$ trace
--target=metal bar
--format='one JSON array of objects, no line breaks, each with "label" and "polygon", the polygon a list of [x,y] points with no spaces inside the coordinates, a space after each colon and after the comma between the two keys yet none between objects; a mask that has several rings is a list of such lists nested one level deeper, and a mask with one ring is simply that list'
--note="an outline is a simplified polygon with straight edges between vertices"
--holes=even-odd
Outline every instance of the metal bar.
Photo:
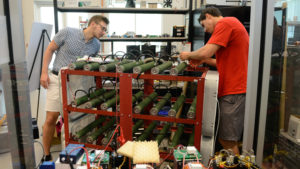
[{"label": "metal bar", "polygon": [[199,151],[201,147],[201,145],[202,126],[203,107],[204,99],[204,85],[205,81],[204,79],[200,79],[198,80],[197,89],[197,97],[196,114],[196,118],[195,129],[195,133],[194,140],[195,146]]},{"label": "metal bar", "polygon": [[[149,8],[145,9],[135,8],[101,8],[83,7],[58,7],[57,10],[61,12],[75,12],[94,13],[127,13],[146,14],[184,14],[188,13],[189,10],[187,9],[175,9],[177,10],[171,9],[153,9]],[[193,0],[189,0],[191,1]]]},{"label": "metal bar", "polygon": [[59,29],[58,26],[58,9],[57,0],[55,0],[53,1],[54,11],[54,20],[55,24],[54,22],[55,28],[55,33],[57,33]]},{"label": "metal bar", "polygon": [[125,41],[134,41],[147,42],[151,41],[151,42],[155,41],[153,42],[169,42],[171,47],[171,42],[178,41],[176,42],[187,41],[187,38],[185,37],[163,37],[147,38],[129,38],[119,37],[121,38],[115,37],[102,37],[98,40],[102,41],[106,41],[110,42],[119,41],[120,42]]},{"label": "metal bar", "polygon": [[[182,81],[194,81],[200,78],[200,77],[182,76],[175,76],[161,75],[143,74],[139,76],[139,80],[140,79],[159,80],[163,80]],[[65,69],[67,70],[61,70],[64,71],[68,74],[80,75],[93,76],[97,76],[114,77],[119,77],[120,75],[120,73],[115,74],[117,73],[107,72],[97,72],[78,70],[71,70]],[[204,72],[204,73],[201,78],[204,78],[205,76],[206,69],[201,69],[199,70]],[[138,76],[137,74],[131,74],[132,78],[137,78]],[[124,74],[128,74],[126,73],[121,73]]]},{"label": "metal bar", "polygon": [[133,113],[133,118],[138,119],[150,120],[163,121],[177,123],[191,124],[195,124],[200,125],[198,124],[200,123],[195,120],[187,119],[183,119],[171,117],[154,116],[150,115],[134,114]]},{"label": "metal bar", "polygon": [[[98,145],[86,143],[79,142],[72,140],[70,140],[69,143],[72,144],[84,144],[86,148],[87,147],[97,149],[102,149],[102,150],[106,147],[104,146]],[[112,151],[113,150],[109,145],[106,150],[108,151]]]},{"label": "metal bar", "polygon": [[247,87],[246,101],[245,110],[244,124],[243,143],[243,151],[248,151],[252,150],[253,146],[254,127],[255,121],[257,96],[258,74],[258,69],[260,52],[261,40],[262,13],[263,1],[253,1],[251,4],[250,28],[249,54],[248,59],[248,64]]},{"label": "metal bar", "polygon": [[[189,18],[188,33],[188,41],[192,43],[194,38],[193,37],[192,35],[194,35],[194,26],[193,28],[194,22],[193,7],[193,0],[190,0],[189,5],[189,13],[188,11]],[[193,50],[193,44],[191,44],[191,50]]]},{"label": "metal bar", "polygon": [[23,25],[22,10],[22,0],[3,0],[3,6],[2,6],[6,20],[7,42],[5,42],[1,39],[3,43],[8,43],[9,64],[1,64],[2,78],[5,83],[3,84],[4,96],[5,99],[9,134],[11,136],[5,141],[9,141],[11,145],[11,158],[13,169],[30,168],[35,168],[35,158],[33,142],[32,124],[30,104],[29,100],[28,75],[26,65],[24,38]]},{"label": "metal bar", "polygon": [[67,111],[72,111],[86,113],[91,114],[95,114],[109,116],[119,116],[119,113],[117,112],[110,112],[102,110],[100,110],[86,109],[71,107],[73,106],[69,106],[65,109],[67,109]]},{"label": "metal bar", "polygon": [[66,147],[69,143],[70,139],[69,133],[70,135],[69,130],[69,126],[68,119],[69,119],[68,117],[69,113],[67,107],[68,107],[67,102],[68,104],[67,95],[67,74],[66,72],[62,70],[61,73],[61,79],[62,95],[63,111],[63,116],[64,118],[67,122],[64,123],[65,133],[65,145]]},{"label": "metal bar", "polygon": [[263,73],[262,82],[261,101],[260,106],[258,134],[257,145],[256,153],[257,157],[257,163],[260,167],[262,165],[263,155],[264,144],[265,134],[266,120],[267,112],[268,98],[270,73],[271,61],[271,57],[272,46],[273,40],[272,42],[273,36],[274,12],[274,0],[267,0],[268,3],[266,7],[267,14],[266,16],[265,45],[264,43],[265,48],[264,53],[264,58]]},{"label": "metal bar", "polygon": [[132,140],[132,76],[131,74],[127,74],[123,73],[125,74],[120,74],[120,100],[122,100],[120,103],[120,125],[123,131],[124,136],[125,140]]}]

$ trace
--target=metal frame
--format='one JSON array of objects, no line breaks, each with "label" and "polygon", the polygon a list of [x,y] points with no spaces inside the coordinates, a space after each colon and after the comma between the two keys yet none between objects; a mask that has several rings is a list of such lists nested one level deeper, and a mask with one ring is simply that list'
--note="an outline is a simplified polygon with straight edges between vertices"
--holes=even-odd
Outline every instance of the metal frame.
[{"label": "metal frame", "polygon": [[5,82],[3,86],[6,106],[9,134],[10,137],[6,141],[10,142],[11,158],[13,169],[30,168],[35,168],[35,159],[33,141],[33,136],[31,116],[28,81],[28,77],[25,59],[25,54],[24,35],[23,28],[22,5],[22,0],[3,0],[3,5],[1,2],[1,9],[2,7],[6,18],[8,42],[3,43],[8,43],[9,51],[9,64],[1,64],[2,78]]},{"label": "metal frame", "polygon": [[245,114],[244,122],[243,143],[243,152],[250,152],[253,148],[253,143],[254,131],[257,99],[258,75],[259,70],[258,70],[260,51],[261,42],[261,38],[262,10],[262,1],[253,1],[251,5],[250,29],[249,51],[248,62],[248,66],[247,89],[246,99]]},{"label": "metal frame", "polygon": [[[195,143],[196,148],[200,150],[201,141],[202,121],[204,89],[205,77],[208,70],[209,69],[203,68],[196,70],[198,71],[202,71],[203,73],[201,77],[174,76],[159,75],[143,74],[139,76],[139,79],[143,79],[151,83],[155,80],[189,81],[193,82],[198,81],[197,88],[197,98],[198,102],[196,112],[196,119],[185,119],[170,117],[163,117],[150,115],[134,114],[132,112],[132,104],[131,100],[132,92],[132,79],[137,78],[138,74],[122,73],[93,72],[80,70],[61,70],[62,93],[63,109],[64,119],[68,119],[69,113],[71,111],[87,113],[109,116],[116,116],[120,118],[120,125],[123,130],[124,136],[126,140],[132,140],[132,119],[140,119],[162,121],[172,122],[176,123],[193,124],[195,127]],[[71,107],[73,106],[66,104],[68,103],[67,94],[67,81],[68,75],[79,75],[103,77],[117,77],[120,81],[120,112],[111,112],[99,110],[82,109]],[[65,121],[64,125],[65,129],[65,144],[67,145],[71,143],[80,143],[71,139],[69,135],[69,128],[68,121]],[[147,88],[147,84],[144,89],[144,94],[149,94],[153,90],[152,87]],[[94,145],[90,144],[84,144],[88,147],[97,148],[105,148],[102,146]],[[187,100],[187,102],[191,102],[191,100]]]},{"label": "metal frame", "polygon": [[263,156],[264,142],[265,134],[266,118],[267,114],[268,96],[270,77],[271,57],[273,32],[274,16],[274,0],[268,0],[267,10],[266,23],[266,27],[265,42],[264,47],[265,45],[264,55],[262,85],[260,109],[259,126],[258,133],[257,148],[257,162],[260,166],[262,164]]}]

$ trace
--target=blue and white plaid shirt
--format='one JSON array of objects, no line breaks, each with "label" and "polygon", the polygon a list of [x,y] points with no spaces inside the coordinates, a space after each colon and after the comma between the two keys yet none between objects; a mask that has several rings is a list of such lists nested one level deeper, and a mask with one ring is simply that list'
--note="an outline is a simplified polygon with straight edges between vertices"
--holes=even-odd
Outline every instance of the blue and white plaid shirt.
[{"label": "blue and white plaid shirt", "polygon": [[94,38],[85,43],[85,41],[84,37],[83,30],[68,27],[61,30],[55,35],[53,40],[59,48],[57,50],[56,57],[54,61],[53,68],[53,70],[58,72],[62,67],[66,66],[71,63],[75,62],[78,57],[81,57],[85,55],[90,55],[97,54],[100,48],[100,43],[98,39]]}]

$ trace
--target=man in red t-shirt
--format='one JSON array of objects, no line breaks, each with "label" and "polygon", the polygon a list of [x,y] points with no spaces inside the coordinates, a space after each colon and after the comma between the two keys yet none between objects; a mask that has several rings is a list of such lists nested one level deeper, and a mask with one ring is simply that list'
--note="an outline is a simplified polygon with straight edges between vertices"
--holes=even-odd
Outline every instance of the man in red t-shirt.
[{"label": "man in red t-shirt", "polygon": [[[182,52],[180,55],[181,60],[189,60],[192,65],[198,65],[204,63],[208,64],[212,66],[216,66],[219,73],[219,85],[218,96],[220,108],[220,123],[218,137],[219,141],[225,149],[231,149],[235,154],[239,154],[238,143],[242,136],[244,123],[245,103],[245,99],[247,80],[248,51],[249,49],[249,35],[244,27],[236,17],[223,17],[218,9],[213,7],[204,9],[200,16],[199,21],[205,31],[212,34],[211,37],[205,46],[193,52]],[[211,58],[215,53],[216,59]]]}]

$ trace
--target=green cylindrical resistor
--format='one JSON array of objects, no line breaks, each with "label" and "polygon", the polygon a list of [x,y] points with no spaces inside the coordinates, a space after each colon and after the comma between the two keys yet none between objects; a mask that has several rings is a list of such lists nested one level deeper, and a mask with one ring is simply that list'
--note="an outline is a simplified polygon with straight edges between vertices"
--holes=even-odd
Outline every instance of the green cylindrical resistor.
[{"label": "green cylindrical resistor", "polygon": [[92,62],[94,63],[89,63],[85,65],[84,66],[84,70],[88,71],[92,71],[99,70],[100,63],[96,62]]},{"label": "green cylindrical resistor", "polygon": [[103,94],[103,92],[104,94],[106,90],[101,88],[99,89],[97,89],[93,92],[89,94],[91,95],[86,95],[76,99],[72,102],[73,105],[78,106],[90,100],[91,99],[92,99]]},{"label": "green cylindrical resistor", "polygon": [[182,106],[185,100],[185,96],[183,95],[182,95],[178,97],[176,101],[173,105],[171,109],[169,110],[168,115],[169,116],[173,117],[177,115],[176,114],[181,106]]},{"label": "green cylindrical resistor", "polygon": [[143,100],[137,105],[134,107],[134,113],[141,113],[142,110],[154,100],[155,100],[158,94],[155,92],[152,93],[147,97]]},{"label": "green cylindrical resistor", "polygon": [[68,68],[71,70],[82,70],[85,64],[87,64],[87,62],[85,61],[76,61],[78,62],[70,63],[68,66]]},{"label": "green cylindrical resistor", "polygon": [[[132,96],[132,103],[134,103],[139,100],[143,97],[144,93],[143,91],[140,91],[136,93],[136,94]],[[119,113],[120,109],[120,105],[117,106],[117,110]]]},{"label": "green cylindrical resistor", "polygon": [[106,136],[101,140],[102,145],[104,145],[108,144],[109,140],[111,139],[112,135],[113,134],[115,130],[114,130],[107,132]]},{"label": "green cylindrical resistor", "polygon": [[140,119],[141,120],[138,120],[135,124],[132,129],[132,133],[135,133],[138,129],[139,128],[141,127],[144,122],[144,121]]},{"label": "green cylindrical resistor", "polygon": [[116,68],[116,72],[121,73],[128,72],[132,72],[133,67],[138,66],[144,63],[143,61],[139,61],[137,62],[133,62],[117,66]]},{"label": "green cylindrical resistor", "polygon": [[159,74],[165,70],[170,68],[171,66],[172,68],[172,62],[170,61],[168,61],[151,69],[151,74]]},{"label": "green cylindrical resistor", "polygon": [[105,121],[106,118],[103,116],[102,116],[86,126],[82,129],[76,132],[75,136],[74,134],[74,139],[77,140],[78,140],[83,136],[87,134],[87,133],[91,131],[96,127],[98,126]]},{"label": "green cylindrical resistor", "polygon": [[136,65],[133,69],[133,73],[138,74],[142,73],[148,70],[149,70],[155,66],[155,62],[153,61],[151,62],[137,66]]},{"label": "green cylindrical resistor", "polygon": [[156,140],[158,143],[159,146],[161,142],[166,135],[170,127],[170,123],[166,123],[168,124],[165,124],[163,128],[158,135],[157,134]]},{"label": "green cylindrical resistor", "polygon": [[108,64],[100,65],[99,67],[99,71],[102,72],[114,72],[116,68],[116,65],[120,65],[128,63],[130,63],[130,61],[128,60],[123,60],[122,62],[116,61]]},{"label": "green cylindrical resistor", "polygon": [[188,142],[188,146],[194,146],[194,141],[195,131],[193,130],[194,131],[190,134]]},{"label": "green cylindrical resistor", "polygon": [[89,136],[87,137],[87,141],[88,143],[92,143],[94,141],[104,132],[110,128],[115,124],[115,118],[113,118],[103,126],[101,127]]},{"label": "green cylindrical resistor", "polygon": [[176,76],[183,71],[185,71],[183,70],[187,67],[187,63],[185,62],[180,63],[177,67],[176,65],[176,67],[171,69],[170,71],[170,75]]},{"label": "green cylindrical resistor", "polygon": [[167,93],[152,109],[151,107],[150,114],[153,115],[157,115],[158,113],[161,109],[171,98],[171,93]]},{"label": "green cylindrical resistor", "polygon": [[106,100],[114,96],[116,92],[115,90],[110,90],[112,91],[108,91],[106,92],[102,95],[89,101],[86,103],[85,104],[85,108],[90,108],[95,107],[102,103]]},{"label": "green cylindrical resistor", "polygon": [[195,117],[196,111],[197,100],[197,96],[195,96],[191,105],[187,113],[187,118],[192,119],[196,118]]},{"label": "green cylindrical resistor", "polygon": [[172,148],[178,145],[179,143],[180,138],[183,133],[184,129],[184,125],[178,125],[178,127],[173,138],[172,143],[171,141],[171,146]]},{"label": "green cylindrical resistor", "polygon": [[117,104],[118,104],[120,100],[120,96],[118,96],[120,95],[116,96],[110,99],[104,103],[101,104],[101,110],[106,110],[111,107],[113,107]]},{"label": "green cylindrical resistor", "polygon": [[143,141],[147,139],[150,135],[151,133],[152,135],[152,133],[155,128],[157,124],[156,120],[155,122],[154,120],[145,130],[141,136],[139,136],[137,140],[139,141]]}]

